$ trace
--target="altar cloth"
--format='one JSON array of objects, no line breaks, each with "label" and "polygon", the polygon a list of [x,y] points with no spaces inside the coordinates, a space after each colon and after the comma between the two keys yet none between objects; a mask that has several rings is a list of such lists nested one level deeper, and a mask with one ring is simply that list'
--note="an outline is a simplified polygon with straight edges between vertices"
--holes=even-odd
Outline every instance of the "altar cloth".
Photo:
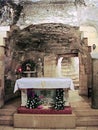
[{"label": "altar cloth", "polygon": [[32,78],[28,77],[30,78],[25,77],[27,78],[23,78],[16,80],[16,81],[14,89],[14,94],[17,90],[22,89],[28,89],[32,88],[41,89],[49,89],[64,88],[68,88],[72,90],[74,90],[74,86],[73,82],[71,78],[48,78],[44,77],[38,78]]}]

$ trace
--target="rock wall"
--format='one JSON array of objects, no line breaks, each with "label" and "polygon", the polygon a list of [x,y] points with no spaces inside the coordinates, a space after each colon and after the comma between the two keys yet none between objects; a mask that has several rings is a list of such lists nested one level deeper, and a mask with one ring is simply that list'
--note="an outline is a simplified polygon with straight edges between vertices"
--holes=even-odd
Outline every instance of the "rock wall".
[{"label": "rock wall", "polygon": [[92,86],[93,84],[92,91],[92,108],[97,109],[98,109],[98,67],[97,66],[98,62],[98,58],[94,58],[92,59],[93,69],[92,73],[93,77],[93,82]]},{"label": "rock wall", "polygon": [[0,27],[0,109],[4,104],[5,94],[4,81],[4,77],[5,63],[5,48],[4,39],[6,36],[6,31],[10,30],[9,29],[9,27],[7,26],[5,27]]},{"label": "rock wall", "polygon": [[[18,77],[17,78],[16,72],[17,68],[22,65],[25,61],[30,60],[34,61],[35,64],[38,65],[38,60],[41,59],[42,63],[42,70],[40,74],[39,70],[38,71],[36,67],[37,76],[40,77],[56,77],[56,67],[58,59],[60,55],[69,55],[69,54],[73,55],[77,55],[79,56],[80,76],[80,94],[85,95],[83,94],[87,95],[88,89],[88,87],[91,81],[91,78],[89,78],[91,75],[90,66],[90,57],[89,55],[90,53],[88,49],[88,43],[86,38],[82,40],[80,39],[81,34],[79,30],[79,28],[66,25],[62,24],[55,24],[52,23],[48,24],[31,25],[21,30],[19,27],[15,26],[11,26],[11,31],[7,33],[8,35],[5,42],[6,46],[5,52],[6,56],[5,61],[6,59],[5,74],[7,78],[7,80],[5,81],[11,80],[11,85],[13,89],[8,93],[12,93],[14,88],[14,84],[13,84]],[[7,61],[11,61],[9,63],[9,65]],[[6,89],[6,84],[5,87]]]}]

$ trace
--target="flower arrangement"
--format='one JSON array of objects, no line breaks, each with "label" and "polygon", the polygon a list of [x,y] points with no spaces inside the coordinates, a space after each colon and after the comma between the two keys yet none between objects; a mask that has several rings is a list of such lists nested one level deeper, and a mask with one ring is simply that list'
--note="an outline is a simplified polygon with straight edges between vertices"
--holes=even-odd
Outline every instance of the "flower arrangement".
[{"label": "flower arrangement", "polygon": [[56,89],[56,95],[54,101],[54,103],[52,105],[53,108],[57,110],[63,110],[64,108],[64,102],[65,104],[64,97],[64,90],[62,89]]},{"label": "flower arrangement", "polygon": [[43,103],[41,101],[40,99],[38,95],[37,97],[37,93],[36,95],[34,91],[31,90],[33,89],[29,89],[27,92],[28,98],[27,102],[26,107],[32,109],[32,108],[36,108]]},{"label": "flower arrangement", "polygon": [[43,96],[45,95],[41,95],[39,96],[36,94],[35,93],[32,89],[28,89],[27,94],[28,92],[28,98],[26,108],[35,109],[33,108],[44,109],[48,109],[49,108],[59,110],[63,110],[65,108],[64,103],[65,105],[64,96],[64,90],[62,89],[56,89],[56,91],[54,101],[53,101],[49,98]]}]

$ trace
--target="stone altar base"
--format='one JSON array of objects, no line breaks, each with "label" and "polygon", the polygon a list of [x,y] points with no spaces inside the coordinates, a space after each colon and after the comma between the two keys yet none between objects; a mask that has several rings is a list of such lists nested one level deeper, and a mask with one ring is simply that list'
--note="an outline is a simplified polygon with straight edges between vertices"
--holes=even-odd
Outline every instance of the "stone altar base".
[{"label": "stone altar base", "polygon": [[57,128],[55,129],[62,128],[62,129],[69,128],[75,128],[76,126],[76,117],[74,113],[70,114],[25,114],[15,113],[14,116],[14,127],[19,128],[35,128],[46,129]]}]

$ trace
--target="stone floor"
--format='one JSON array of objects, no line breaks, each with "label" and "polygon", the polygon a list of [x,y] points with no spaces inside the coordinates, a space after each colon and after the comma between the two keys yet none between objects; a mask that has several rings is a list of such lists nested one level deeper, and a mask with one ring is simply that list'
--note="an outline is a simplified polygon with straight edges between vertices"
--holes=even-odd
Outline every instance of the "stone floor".
[{"label": "stone floor", "polygon": [[77,127],[74,129],[33,129],[19,128],[15,128],[8,126],[0,126],[0,130],[98,130],[98,127]]},{"label": "stone floor", "polygon": [[[70,97],[69,100],[71,104],[71,105],[74,109],[78,107],[79,107],[86,108],[84,107],[91,109],[91,103],[90,99],[89,99],[86,97],[82,97],[78,95],[78,91],[73,92],[71,91],[70,90],[69,97]],[[16,110],[19,105],[20,107],[20,98],[16,99],[12,101],[8,102],[4,105],[4,108],[9,109],[11,109]],[[11,126],[5,126],[1,125],[0,128],[0,130],[58,130],[56,129],[34,129],[20,128],[15,128]],[[74,129],[57,129],[60,130],[98,130],[98,125],[97,127],[93,126],[86,126],[84,127],[77,127]]]}]

